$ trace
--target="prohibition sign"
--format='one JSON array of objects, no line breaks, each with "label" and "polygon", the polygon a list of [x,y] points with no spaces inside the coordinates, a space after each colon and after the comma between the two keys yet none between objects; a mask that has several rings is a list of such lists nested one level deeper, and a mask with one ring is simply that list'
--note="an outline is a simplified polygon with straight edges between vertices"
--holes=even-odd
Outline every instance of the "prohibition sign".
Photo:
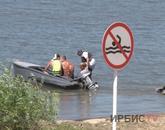
[{"label": "prohibition sign", "polygon": [[104,58],[107,64],[113,69],[121,69],[125,67],[129,62],[133,53],[134,46],[134,42],[133,35],[130,29],[127,24],[120,22],[116,22],[118,23],[114,23],[108,27],[104,34],[102,41],[102,50]]}]

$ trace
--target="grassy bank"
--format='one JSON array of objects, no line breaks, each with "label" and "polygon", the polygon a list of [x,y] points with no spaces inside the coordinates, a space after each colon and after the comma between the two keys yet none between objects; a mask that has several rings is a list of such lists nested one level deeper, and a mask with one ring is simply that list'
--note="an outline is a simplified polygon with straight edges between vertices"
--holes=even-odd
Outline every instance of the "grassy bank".
[{"label": "grassy bank", "polygon": [[39,128],[38,122],[41,120],[51,121],[55,121],[57,113],[57,109],[58,97],[56,93],[43,91],[41,90],[39,85],[33,85],[30,81],[26,83],[22,77],[13,77],[10,72],[9,69],[5,69],[2,73],[0,77],[0,130],[28,130],[37,129],[38,126]]}]

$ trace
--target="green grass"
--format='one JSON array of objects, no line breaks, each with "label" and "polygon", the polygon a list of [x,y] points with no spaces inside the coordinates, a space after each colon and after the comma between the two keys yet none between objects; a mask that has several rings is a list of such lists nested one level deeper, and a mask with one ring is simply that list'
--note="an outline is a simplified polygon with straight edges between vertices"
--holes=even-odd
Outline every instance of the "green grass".
[{"label": "green grass", "polygon": [[9,69],[5,69],[1,75],[0,76],[0,130],[30,130],[34,129],[37,125],[38,121],[42,120],[53,121],[56,119],[57,113],[57,109],[58,97],[56,93],[43,91],[39,88],[41,87],[36,85],[34,86],[30,81],[26,83],[22,77],[13,77],[10,72]]}]

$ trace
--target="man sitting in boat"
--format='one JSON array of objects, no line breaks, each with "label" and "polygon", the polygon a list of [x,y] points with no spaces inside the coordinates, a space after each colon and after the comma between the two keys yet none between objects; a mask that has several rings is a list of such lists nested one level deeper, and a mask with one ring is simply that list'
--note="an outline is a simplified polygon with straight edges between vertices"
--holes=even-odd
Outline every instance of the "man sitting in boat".
[{"label": "man sitting in boat", "polygon": [[60,60],[60,55],[59,54],[55,54],[53,58],[47,65],[45,68],[45,72],[50,68],[54,76],[55,75],[62,75],[62,64]]},{"label": "man sitting in boat", "polygon": [[70,78],[74,78],[74,65],[68,60],[67,60],[66,56],[61,56],[60,60],[61,60],[63,72],[63,75],[69,77]]}]

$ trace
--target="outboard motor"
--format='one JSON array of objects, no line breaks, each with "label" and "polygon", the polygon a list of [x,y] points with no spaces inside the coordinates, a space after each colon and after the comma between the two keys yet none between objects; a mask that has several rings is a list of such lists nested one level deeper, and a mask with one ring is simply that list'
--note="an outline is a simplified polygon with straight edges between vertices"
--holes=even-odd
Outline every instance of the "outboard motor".
[{"label": "outboard motor", "polygon": [[90,73],[85,73],[87,74],[83,74],[81,78],[82,82],[83,82],[83,86],[88,89],[94,89],[99,88],[99,84],[98,86],[97,82],[93,82],[90,77],[89,78]]}]

